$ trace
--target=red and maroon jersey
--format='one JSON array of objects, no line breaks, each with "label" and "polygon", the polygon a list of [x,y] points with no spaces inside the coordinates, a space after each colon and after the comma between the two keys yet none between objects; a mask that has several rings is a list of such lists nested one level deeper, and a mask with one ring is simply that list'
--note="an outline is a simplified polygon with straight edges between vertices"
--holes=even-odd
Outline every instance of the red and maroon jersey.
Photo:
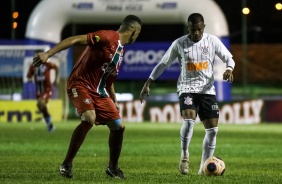
[{"label": "red and maroon jersey", "polygon": [[44,91],[52,91],[52,86],[50,77],[50,73],[51,69],[53,69],[57,70],[59,68],[53,63],[47,62],[49,63],[42,63],[39,67],[35,67],[32,65],[30,65],[27,75],[27,78],[32,78],[34,75],[34,79],[36,86],[36,94],[38,95]]},{"label": "red and maroon jersey", "polygon": [[86,88],[92,92],[96,92],[103,96],[108,96],[109,91],[112,84],[115,80],[117,76],[123,56],[123,46],[120,44],[119,35],[116,31],[110,30],[100,30],[95,32],[87,34],[88,44],[75,64],[69,77],[68,82],[67,89],[70,90],[79,86]]}]

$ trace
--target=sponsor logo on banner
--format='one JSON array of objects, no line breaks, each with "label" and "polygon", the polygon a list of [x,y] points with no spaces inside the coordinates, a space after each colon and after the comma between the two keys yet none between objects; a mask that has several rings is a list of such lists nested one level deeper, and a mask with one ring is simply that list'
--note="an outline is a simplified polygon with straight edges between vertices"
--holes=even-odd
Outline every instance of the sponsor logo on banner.
[{"label": "sponsor logo on banner", "polygon": [[[145,42],[141,43],[137,43],[127,46],[124,56],[123,61],[121,65],[118,77],[120,79],[131,79],[129,80],[138,79],[147,79],[153,69],[161,60],[166,51],[169,47],[171,43],[167,42]],[[180,72],[180,67],[177,61],[174,61],[164,72],[157,80],[164,80],[168,79],[170,80],[174,79],[174,80],[178,79]]]},{"label": "sponsor logo on banner", "polygon": [[176,9],[177,7],[177,3],[175,2],[164,2],[166,3],[157,4],[157,7],[161,9]]},{"label": "sponsor logo on banner", "polygon": [[108,11],[122,11],[135,12],[139,12],[143,10],[143,5],[141,4],[129,4],[125,5],[111,4],[107,4],[105,10]]},{"label": "sponsor logo on banner", "polygon": [[106,11],[122,11],[122,6],[120,5],[107,5],[106,7]]},{"label": "sponsor logo on banner", "polygon": [[[143,11],[143,5],[145,2],[143,2],[144,0],[104,0],[99,0],[100,5],[99,9],[103,9],[107,12],[139,12]],[[151,3],[147,1],[149,0],[145,0],[147,3]]]},{"label": "sponsor logo on banner", "polygon": [[25,56],[25,50],[1,50],[0,53],[0,76],[11,76],[22,77],[23,67],[23,59]]},{"label": "sponsor logo on banner", "polygon": [[73,4],[73,8],[82,10],[83,9],[87,9],[88,10],[93,9],[94,5],[93,3],[89,2],[80,2],[82,3]]},{"label": "sponsor logo on banner", "polygon": [[[42,113],[39,112],[36,105],[38,101],[34,100],[26,100],[22,101],[0,101],[0,122],[10,122],[8,123],[17,122],[30,122],[41,121],[42,119]],[[52,117],[53,122],[54,121],[60,121],[62,120],[63,108],[62,100],[49,100],[48,105],[49,111]]]},{"label": "sponsor logo on banner", "polygon": [[[164,102],[149,101],[142,105],[138,99],[133,101],[119,103],[120,109],[120,114],[124,121],[129,122],[137,122],[141,123],[147,121],[154,123],[182,123],[183,119],[180,113],[179,105],[178,101],[174,103]],[[263,113],[264,105],[264,100],[256,100],[246,101],[240,102],[226,103],[219,105],[214,105],[212,110],[219,110],[219,123],[224,124],[257,124],[262,122],[261,118]],[[197,116],[196,122],[201,122]]]}]

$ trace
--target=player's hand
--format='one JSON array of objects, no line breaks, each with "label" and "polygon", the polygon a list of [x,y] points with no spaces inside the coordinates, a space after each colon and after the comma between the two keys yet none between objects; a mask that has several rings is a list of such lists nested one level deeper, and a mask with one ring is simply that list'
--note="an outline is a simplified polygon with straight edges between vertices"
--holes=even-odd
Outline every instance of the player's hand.
[{"label": "player's hand", "polygon": [[144,97],[145,99],[144,95],[146,95],[148,98],[150,95],[150,87],[149,89],[150,82],[147,81],[144,85],[140,93],[140,97],[139,97],[141,104],[144,102]]},{"label": "player's hand", "polygon": [[145,96],[145,93],[148,98],[150,94],[149,95],[150,91],[149,86],[147,86],[146,83],[140,93],[140,97],[139,97],[141,104],[144,102],[144,97],[145,99],[144,94]]},{"label": "player's hand", "polygon": [[233,77],[232,70],[226,70],[223,75],[223,79],[227,81],[228,82],[233,82]]},{"label": "player's hand", "polygon": [[37,67],[41,65],[42,63],[47,62],[48,58],[49,58],[47,53],[45,52],[39,54],[33,58],[33,66]]}]

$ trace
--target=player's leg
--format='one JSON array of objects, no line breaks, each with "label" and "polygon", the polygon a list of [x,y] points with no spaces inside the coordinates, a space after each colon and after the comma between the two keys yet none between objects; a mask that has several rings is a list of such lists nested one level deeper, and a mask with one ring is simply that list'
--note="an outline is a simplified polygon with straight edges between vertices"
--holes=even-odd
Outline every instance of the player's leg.
[{"label": "player's leg", "polygon": [[43,115],[44,120],[47,126],[49,132],[53,132],[54,131],[54,127],[52,123],[52,119],[50,114],[48,110],[47,104],[51,95],[52,95],[52,92],[50,91],[45,91],[41,93],[37,100],[37,106],[39,110]]},{"label": "player's leg", "polygon": [[190,142],[192,138],[193,132],[194,122],[196,118],[196,108],[193,103],[193,95],[191,94],[182,94],[179,100],[181,113],[183,117],[184,120],[180,130],[180,135],[181,153],[179,165],[179,170],[181,174],[188,174],[189,168],[189,148]]},{"label": "player's leg", "polygon": [[218,131],[218,123],[219,113],[218,106],[216,101],[215,96],[214,96],[209,95],[203,98],[205,102],[201,104],[207,104],[201,107],[200,108],[199,113],[200,117],[203,122],[205,129],[205,136],[203,140],[202,149],[202,155],[199,172],[198,173],[200,176],[203,172],[203,166],[206,159],[212,156],[213,156],[215,150],[216,144],[216,138]]},{"label": "player's leg", "polygon": [[109,163],[107,168],[106,169],[106,173],[112,177],[120,179],[125,179],[123,173],[120,169],[118,163],[122,148],[123,140],[123,136],[125,128],[125,127],[120,117],[119,112],[116,106],[113,102],[111,98],[107,97],[109,98],[99,98],[99,100],[96,100],[96,104],[97,122],[102,122],[102,124],[106,124],[110,130],[109,139],[108,138],[109,152]]},{"label": "player's leg", "polygon": [[204,124],[209,126],[205,126],[205,135],[202,146],[202,155],[199,172],[199,175],[201,175],[203,170],[203,166],[206,159],[212,156],[213,156],[215,150],[216,144],[216,138],[218,131],[217,123],[218,119],[208,119],[210,120],[206,120],[205,119]]},{"label": "player's leg", "polygon": [[73,160],[84,141],[87,134],[92,127],[94,123],[95,119],[95,111],[93,110],[88,110],[83,113],[81,117],[81,122],[76,128],[73,132],[69,146],[67,154],[60,168],[60,171],[63,176],[70,178],[72,177],[72,164]]},{"label": "player's leg", "polygon": [[93,104],[90,96],[87,93],[89,92],[82,90],[75,90],[75,95],[73,95],[74,91],[72,91],[68,93],[70,100],[77,109],[78,114],[81,115],[81,121],[80,123],[73,132],[70,142],[67,154],[60,168],[60,172],[62,176],[69,178],[72,178],[72,166],[73,160],[84,141],[87,134],[92,127],[95,122],[96,118],[96,113],[95,113]]},{"label": "player's leg", "polygon": [[109,126],[110,131],[108,143],[109,147],[109,153],[110,155],[108,168],[106,169],[106,173],[112,177],[118,178],[121,179],[125,179],[125,178],[122,171],[121,170],[118,165],[119,158],[121,153],[123,141],[123,136],[125,128],[124,124],[121,121],[121,119],[116,119],[116,120],[108,122],[107,123],[108,128]]}]

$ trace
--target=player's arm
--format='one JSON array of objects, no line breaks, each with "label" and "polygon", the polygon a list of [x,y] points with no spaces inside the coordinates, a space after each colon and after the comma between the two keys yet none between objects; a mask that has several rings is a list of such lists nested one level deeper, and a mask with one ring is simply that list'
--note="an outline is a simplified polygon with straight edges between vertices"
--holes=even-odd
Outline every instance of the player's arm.
[{"label": "player's arm", "polygon": [[139,100],[140,98],[141,105],[144,101],[144,96],[146,93],[147,98],[150,94],[150,84],[153,80],[150,78],[148,78],[143,87],[140,93]]},{"label": "player's arm", "polygon": [[150,94],[150,86],[151,82],[157,79],[165,70],[175,59],[177,57],[178,53],[177,49],[175,48],[177,43],[177,40],[175,40],[171,45],[164,55],[159,63],[155,66],[150,75],[148,79],[145,83],[140,93],[139,99],[142,104],[144,101],[144,95],[146,94],[147,98]]},{"label": "player's arm", "polygon": [[216,53],[222,61],[226,63],[226,70],[223,74],[223,79],[227,81],[228,82],[233,82],[233,73],[232,73],[235,67],[235,63],[232,57],[233,57],[232,55],[222,42],[216,37],[214,35],[214,40],[216,47],[215,46],[216,52]]},{"label": "player's arm", "polygon": [[176,48],[177,42],[177,40],[175,40],[168,49],[162,58],[162,59],[154,68],[151,73],[151,74],[148,79],[145,83],[140,93],[139,99],[142,104],[144,101],[144,95],[146,94],[147,97],[150,96],[150,84],[159,77],[172,62],[174,61],[178,54],[178,49]]},{"label": "player's arm", "polygon": [[226,70],[223,75],[223,79],[226,80],[228,81],[226,82],[233,82],[234,76],[233,78],[233,73],[232,73],[234,69],[235,65],[235,63],[233,59],[232,58],[231,56],[226,62],[226,66],[227,66]]},{"label": "player's arm", "polygon": [[115,91],[114,85],[113,82],[110,88],[109,94],[112,100],[115,104],[117,109],[119,110],[119,105],[118,105],[116,96]]},{"label": "player's arm", "polygon": [[32,81],[33,76],[34,78],[34,72],[33,67],[31,64],[30,66],[27,73],[26,78],[27,76],[28,81]]},{"label": "player's arm", "polygon": [[224,48],[221,50],[223,50],[220,56],[220,57],[226,64],[226,70],[223,74],[223,80],[226,80],[228,82],[233,82],[234,76],[233,78],[233,73],[232,73],[235,67],[235,61],[233,59],[231,54],[223,44],[222,44]]},{"label": "player's arm", "polygon": [[148,79],[145,83],[140,93],[140,97],[139,98],[141,103],[145,102],[144,101],[144,95],[146,94],[147,98],[150,94],[150,86],[151,82],[155,80],[165,71],[166,67],[167,66],[163,63],[161,62],[157,64],[152,71]]},{"label": "player's arm", "polygon": [[39,54],[38,56],[34,57],[33,62],[33,66],[37,67],[41,65],[43,62],[47,62],[48,59],[55,54],[70,47],[74,45],[81,44],[87,44],[87,35],[78,35],[76,36],[72,36],[65,39],[60,42],[52,48],[49,50],[45,52]]}]

